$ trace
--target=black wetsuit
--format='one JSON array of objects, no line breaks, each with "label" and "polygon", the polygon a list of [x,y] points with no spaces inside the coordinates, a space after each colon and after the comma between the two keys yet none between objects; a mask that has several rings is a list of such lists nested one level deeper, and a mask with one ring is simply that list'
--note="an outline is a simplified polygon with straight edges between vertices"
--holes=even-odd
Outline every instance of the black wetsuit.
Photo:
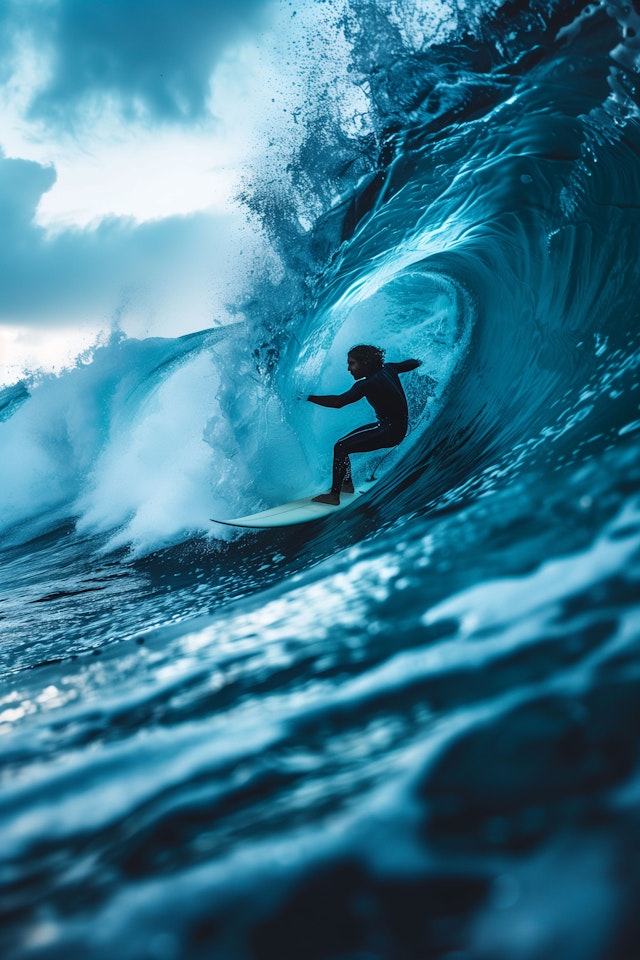
[{"label": "black wetsuit", "polygon": [[386,363],[378,372],[359,380],[342,396],[349,404],[365,397],[376,412],[377,421],[357,428],[336,442],[334,449],[332,493],[339,494],[345,481],[351,481],[350,454],[367,452],[396,446],[405,438],[408,426],[408,410],[406,397],[398,375],[400,364]]}]

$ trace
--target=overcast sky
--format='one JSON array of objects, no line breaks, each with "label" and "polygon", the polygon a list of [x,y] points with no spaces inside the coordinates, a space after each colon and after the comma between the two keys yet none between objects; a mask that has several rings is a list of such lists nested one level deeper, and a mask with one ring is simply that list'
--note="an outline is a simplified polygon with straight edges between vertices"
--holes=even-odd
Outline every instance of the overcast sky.
[{"label": "overcast sky", "polygon": [[261,132],[276,116],[277,100],[292,85],[289,53],[323,4],[310,0],[294,5],[281,0],[65,0],[2,0],[0,11],[0,368],[15,372],[21,364],[52,365],[70,357],[117,321],[129,335],[176,335],[205,327],[224,315],[225,297],[242,271],[242,257],[255,255],[256,230],[247,231],[235,200],[240,180],[262,150]]}]

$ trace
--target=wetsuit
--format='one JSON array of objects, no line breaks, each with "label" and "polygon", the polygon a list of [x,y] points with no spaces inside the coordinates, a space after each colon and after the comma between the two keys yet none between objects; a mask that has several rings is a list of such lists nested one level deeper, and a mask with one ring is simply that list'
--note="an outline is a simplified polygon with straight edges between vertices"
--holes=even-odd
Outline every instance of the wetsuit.
[{"label": "wetsuit", "polygon": [[365,397],[373,408],[377,418],[376,422],[359,427],[337,441],[334,447],[333,472],[331,493],[339,495],[345,481],[351,481],[350,454],[367,452],[397,446],[406,436],[408,425],[408,410],[406,397],[397,372],[404,372],[403,364],[384,363],[380,370],[373,374],[357,381],[342,397],[348,404]]}]

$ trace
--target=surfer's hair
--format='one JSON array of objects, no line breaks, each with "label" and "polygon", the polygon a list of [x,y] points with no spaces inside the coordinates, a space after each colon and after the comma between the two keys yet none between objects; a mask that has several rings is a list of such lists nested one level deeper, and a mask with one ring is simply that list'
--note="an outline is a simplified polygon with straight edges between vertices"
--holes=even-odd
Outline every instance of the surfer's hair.
[{"label": "surfer's hair", "polygon": [[367,376],[379,371],[382,367],[384,363],[385,353],[383,349],[372,345],[361,344],[353,347],[349,350],[348,356],[359,362],[365,371]]}]

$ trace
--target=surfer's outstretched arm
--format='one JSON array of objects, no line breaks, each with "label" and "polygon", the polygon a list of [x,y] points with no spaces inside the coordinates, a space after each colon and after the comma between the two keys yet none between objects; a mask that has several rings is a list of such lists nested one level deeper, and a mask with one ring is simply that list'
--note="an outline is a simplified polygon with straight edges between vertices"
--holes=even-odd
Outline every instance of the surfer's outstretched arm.
[{"label": "surfer's outstretched arm", "polygon": [[389,363],[386,365],[392,368],[398,373],[408,372],[415,369],[421,365],[421,361],[417,359],[409,359],[402,361]]}]

